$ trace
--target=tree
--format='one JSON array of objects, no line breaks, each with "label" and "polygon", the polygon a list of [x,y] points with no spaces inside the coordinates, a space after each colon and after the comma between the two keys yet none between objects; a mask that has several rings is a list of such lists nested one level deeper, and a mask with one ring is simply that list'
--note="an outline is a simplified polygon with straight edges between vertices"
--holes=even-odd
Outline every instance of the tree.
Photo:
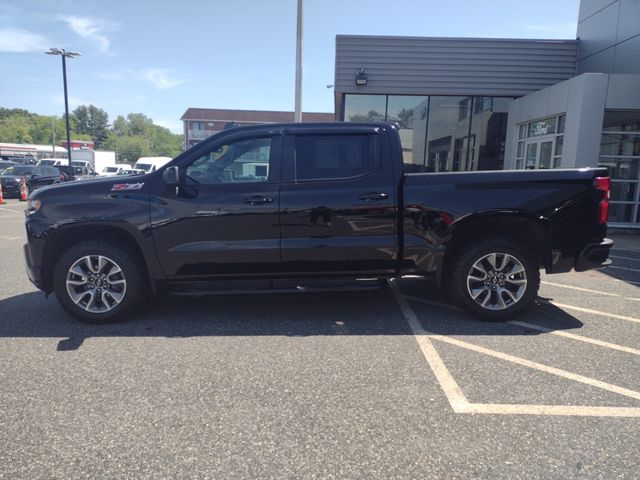
[{"label": "tree", "polygon": [[400,126],[403,128],[413,128],[413,116],[414,112],[413,109],[406,109],[404,108],[399,111],[397,115],[399,119]]},{"label": "tree", "polygon": [[30,129],[30,122],[28,117],[21,115],[14,115],[9,117],[5,118],[0,121],[0,141],[11,143],[33,143],[33,138]]},{"label": "tree", "polygon": [[75,120],[75,126],[74,130],[76,134],[85,134],[90,136],[94,143],[96,149],[101,149],[107,137],[108,114],[103,110],[93,105],[81,105],[72,112],[72,115]]},{"label": "tree", "polygon": [[384,115],[374,110],[370,110],[367,114],[355,114],[349,117],[349,120],[353,122],[365,122],[384,121]]},{"label": "tree", "polygon": [[74,129],[75,133],[82,134],[90,134],[89,117],[89,113],[87,105],[82,105],[74,109],[71,116],[75,121],[75,125]]}]

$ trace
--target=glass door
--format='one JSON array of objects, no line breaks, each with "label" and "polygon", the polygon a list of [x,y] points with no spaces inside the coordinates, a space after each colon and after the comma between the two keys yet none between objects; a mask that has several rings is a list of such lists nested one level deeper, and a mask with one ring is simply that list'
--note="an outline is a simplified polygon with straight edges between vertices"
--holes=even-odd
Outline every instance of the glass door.
[{"label": "glass door", "polygon": [[537,164],[538,150],[538,142],[530,142],[526,144],[525,169],[535,169]]}]

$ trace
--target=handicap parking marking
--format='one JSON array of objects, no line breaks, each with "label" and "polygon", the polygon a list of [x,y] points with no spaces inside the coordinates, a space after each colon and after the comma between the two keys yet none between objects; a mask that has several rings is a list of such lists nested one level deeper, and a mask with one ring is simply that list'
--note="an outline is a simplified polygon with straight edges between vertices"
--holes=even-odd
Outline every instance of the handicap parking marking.
[{"label": "handicap parking marking", "polygon": [[[526,367],[634,399],[640,400],[640,392],[615,385],[558,368],[490,349],[471,343],[445,336],[431,333],[422,326],[415,312],[409,304],[408,299],[419,300],[412,297],[404,296],[400,291],[396,282],[392,282],[391,288],[394,298],[411,329],[423,354],[440,385],[454,413],[523,415],[585,416],[590,417],[640,417],[640,407],[602,407],[571,405],[505,404],[481,403],[470,402],[449,371],[433,344],[432,340],[439,341]],[[611,348],[609,343],[590,338],[588,343],[594,343]],[[616,345],[629,353],[638,354],[637,350]],[[450,307],[439,302],[425,301],[425,303],[439,306]],[[462,310],[457,307],[450,306],[454,310]],[[580,339],[585,342],[586,337]]]}]

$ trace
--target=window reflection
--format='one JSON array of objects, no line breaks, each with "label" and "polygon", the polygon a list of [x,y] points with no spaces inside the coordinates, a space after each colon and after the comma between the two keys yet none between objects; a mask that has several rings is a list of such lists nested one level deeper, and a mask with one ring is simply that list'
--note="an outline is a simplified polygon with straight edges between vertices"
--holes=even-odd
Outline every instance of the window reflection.
[{"label": "window reflection", "polygon": [[455,167],[460,170],[466,170],[471,169],[466,162],[468,148],[475,141],[469,137],[469,130],[470,116],[460,114],[461,110],[465,110],[469,102],[469,97],[455,96],[431,96],[428,114],[427,141],[427,155],[426,170],[430,172],[443,172],[452,171]]},{"label": "window reflection", "polygon": [[386,109],[386,95],[346,95],[345,99],[344,120],[352,122],[372,122],[385,121]]},{"label": "window reflection", "polygon": [[422,167],[424,160],[424,138],[426,119],[426,109],[427,97],[423,96],[390,96],[388,97],[387,116],[387,121],[392,122],[397,122],[400,127],[399,131],[402,147],[403,159],[405,166],[405,171],[410,172],[415,172],[422,171]]},{"label": "window reflection", "polygon": [[[512,98],[480,96],[419,96],[397,95],[369,95],[349,94],[345,96],[344,121],[380,121],[397,122],[400,126],[400,135],[406,172],[428,171],[433,172],[476,170],[491,170],[503,168],[508,106]],[[521,126],[520,132],[523,139],[527,136],[526,126]],[[518,147],[524,152],[524,143]]]}]

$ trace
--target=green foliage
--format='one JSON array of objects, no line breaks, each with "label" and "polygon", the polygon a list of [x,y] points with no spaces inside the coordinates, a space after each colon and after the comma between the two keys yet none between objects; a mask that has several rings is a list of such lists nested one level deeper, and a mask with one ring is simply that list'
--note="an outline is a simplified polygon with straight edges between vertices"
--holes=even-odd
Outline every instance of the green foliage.
[{"label": "green foliage", "polygon": [[[152,119],[141,113],[131,113],[126,117],[118,116],[113,123],[113,127],[109,129],[107,112],[93,105],[83,106],[76,108],[70,116],[71,138],[77,140],[93,140],[97,149],[118,151],[119,161],[133,163],[141,156],[168,156],[173,157],[179,154],[182,148],[182,136],[153,123]],[[8,109],[0,107],[0,142],[21,143],[51,144],[53,132],[55,128],[55,141],[57,145],[66,140],[66,128],[63,114],[61,117],[38,115],[23,109]]]},{"label": "green foliage", "polygon": [[81,105],[74,110],[71,115],[75,120],[76,125],[74,130],[78,134],[85,134],[90,136],[94,143],[96,149],[102,149],[107,138],[108,118],[108,114],[103,110],[93,105]]}]

